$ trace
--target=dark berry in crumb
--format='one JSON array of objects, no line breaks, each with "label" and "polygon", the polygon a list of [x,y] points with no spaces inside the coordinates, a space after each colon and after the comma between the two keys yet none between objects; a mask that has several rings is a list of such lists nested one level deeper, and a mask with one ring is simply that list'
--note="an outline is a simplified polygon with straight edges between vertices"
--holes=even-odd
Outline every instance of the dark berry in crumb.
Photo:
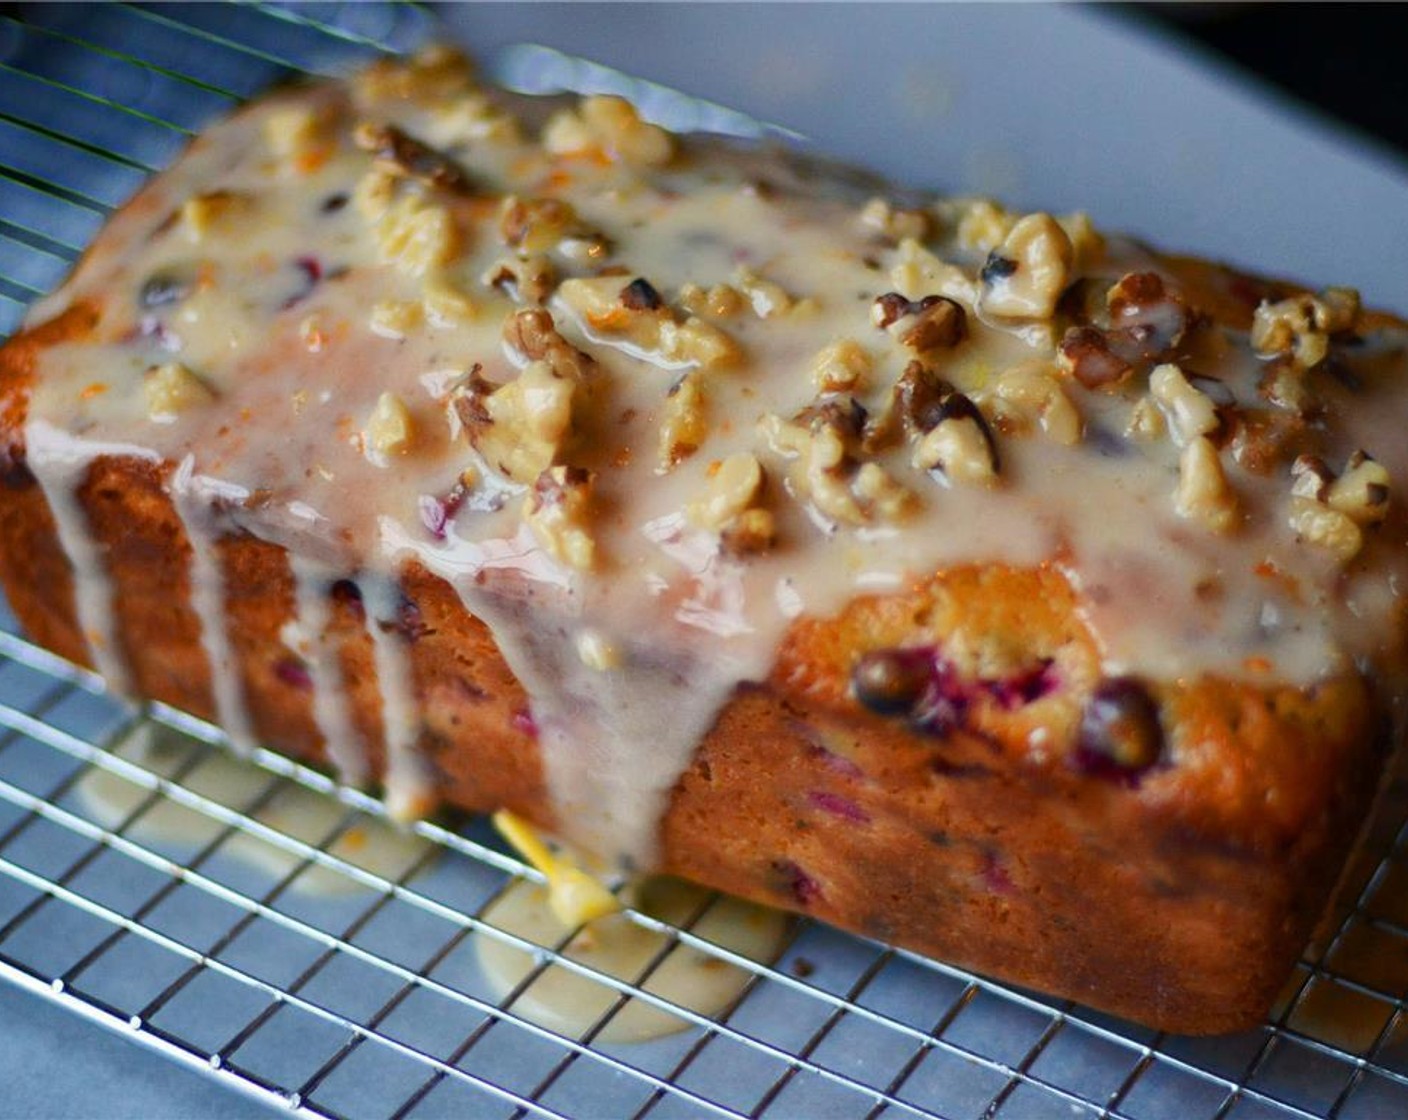
[{"label": "dark berry in crumb", "polygon": [[283,683],[300,690],[310,690],[313,684],[311,675],[307,667],[301,660],[289,657],[281,659],[274,665],[274,675]]},{"label": "dark berry in crumb", "polygon": [[808,978],[815,973],[815,964],[809,959],[805,957],[796,957],[791,964],[791,970],[795,976],[804,979]]},{"label": "dark berry in crumb", "polygon": [[190,293],[193,287],[193,279],[189,273],[169,270],[163,270],[153,274],[142,284],[139,295],[139,304],[144,308],[152,308],[164,306],[183,301]]},{"label": "dark berry in crumb", "polygon": [[354,580],[344,578],[334,582],[330,590],[330,595],[334,602],[344,605],[354,611],[358,618],[365,618],[362,592]]},{"label": "dark berry in crumb", "polygon": [[806,907],[820,898],[822,893],[820,884],[790,859],[773,860],[772,869],[778,880],[782,889],[798,905]]},{"label": "dark berry in crumb", "polygon": [[337,192],[326,197],[321,204],[320,208],[323,213],[334,213],[341,210],[347,205],[350,195],[346,192]]},{"label": "dark berry in crumb", "polygon": [[1143,684],[1133,677],[1114,677],[1102,681],[1091,695],[1082,714],[1075,762],[1078,768],[1086,771],[1120,775],[1136,774],[1155,764],[1163,752],[1163,735],[1157,704]]},{"label": "dark berry in crumb", "polygon": [[861,704],[879,715],[898,715],[910,712],[928,687],[933,673],[933,661],[928,651],[911,649],[885,649],[866,653],[856,662],[851,675],[852,692]]},{"label": "dark berry in crumb", "polygon": [[858,824],[868,823],[870,817],[860,805],[848,798],[828,791],[814,790],[808,794],[808,800],[811,805],[833,816]]}]

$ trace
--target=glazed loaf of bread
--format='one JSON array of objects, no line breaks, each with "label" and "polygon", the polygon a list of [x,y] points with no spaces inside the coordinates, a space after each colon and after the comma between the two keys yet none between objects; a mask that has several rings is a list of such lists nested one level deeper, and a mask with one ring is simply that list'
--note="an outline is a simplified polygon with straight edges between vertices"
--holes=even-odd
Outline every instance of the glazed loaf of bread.
[{"label": "glazed loaf of bread", "polygon": [[1407,468],[1404,330],[1341,287],[1314,294],[1101,235],[1083,215],[1014,214],[987,200],[905,198],[861,177],[763,150],[672,137],[611,97],[537,107],[485,91],[458,55],[437,49],[333,82],[279,91],[215,126],[113,218],[69,280],[0,351],[0,574],[15,611],[35,640],[102,673],[116,692],[161,700],[220,722],[236,747],[259,743],[332,767],[347,783],[381,783],[396,814],[507,808],[620,868],[674,873],[1177,1032],[1235,1030],[1265,1014],[1317,918],[1371,799],[1402,713],[1408,528],[1393,489]]}]

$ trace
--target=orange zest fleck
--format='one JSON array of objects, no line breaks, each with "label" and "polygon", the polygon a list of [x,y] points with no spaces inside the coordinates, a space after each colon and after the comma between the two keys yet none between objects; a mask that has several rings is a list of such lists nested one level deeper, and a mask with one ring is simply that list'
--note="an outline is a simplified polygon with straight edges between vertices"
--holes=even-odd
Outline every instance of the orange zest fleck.
[{"label": "orange zest fleck", "polygon": [[1274,662],[1270,659],[1263,656],[1252,656],[1244,659],[1244,667],[1249,673],[1268,674],[1274,669]]},{"label": "orange zest fleck", "polygon": [[81,399],[85,400],[89,400],[98,396],[108,391],[109,386],[105,383],[101,382],[94,382],[85,387],[80,394]]}]

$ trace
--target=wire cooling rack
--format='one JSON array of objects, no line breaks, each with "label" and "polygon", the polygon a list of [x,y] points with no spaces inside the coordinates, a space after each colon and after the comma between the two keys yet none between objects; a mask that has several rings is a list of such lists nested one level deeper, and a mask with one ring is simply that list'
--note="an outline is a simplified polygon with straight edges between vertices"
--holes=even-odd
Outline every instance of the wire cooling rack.
[{"label": "wire cooling rack", "polygon": [[[456,831],[430,823],[397,835],[375,800],[264,751],[231,781],[215,729],[163,707],[131,711],[104,695],[97,680],[27,643],[0,612],[0,977],[226,1083],[304,1114],[351,1117],[512,1116],[986,1117],[1358,1118],[1408,1115],[1408,859],[1404,854],[1405,782],[1398,781],[1349,874],[1342,902],[1296,971],[1270,1023],[1244,1035],[1207,1041],[1168,1037],[800,920],[772,960],[755,961],[726,950],[708,931],[713,899],[680,926],[633,913],[630,920],[659,934],[659,947],[639,974],[618,980],[568,955],[565,942],[536,945],[497,925],[495,906],[533,871],[508,854],[481,822]],[[0,7],[0,337],[14,330],[28,301],[57,283],[114,205],[178,152],[191,129],[290,71],[326,71],[359,56],[404,49],[427,35],[432,18],[417,6],[310,4],[281,7],[77,6]],[[651,984],[675,955],[694,953],[747,974],[736,998],[711,1018],[674,1003]],[[551,1030],[534,1022],[527,994],[552,969],[575,973],[600,992],[600,1014],[579,1029]],[[488,982],[474,951],[484,938],[524,950],[532,965],[506,993]],[[610,1026],[632,1005],[651,1004],[680,1029],[648,1042],[614,1042]]]}]

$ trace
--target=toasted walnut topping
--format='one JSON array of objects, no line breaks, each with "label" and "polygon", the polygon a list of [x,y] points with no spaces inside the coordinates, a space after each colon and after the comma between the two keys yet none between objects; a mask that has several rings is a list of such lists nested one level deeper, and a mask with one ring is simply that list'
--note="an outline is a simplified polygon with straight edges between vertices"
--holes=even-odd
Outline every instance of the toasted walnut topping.
[{"label": "toasted walnut topping", "polygon": [[742,512],[754,506],[761,494],[764,481],[764,471],[755,456],[747,452],[734,454],[710,467],[704,492],[698,500],[688,503],[684,510],[687,520],[702,528],[720,531]]},{"label": "toasted walnut topping", "polygon": [[394,125],[361,121],[353,131],[353,138],[358,147],[373,154],[376,168],[397,177],[414,179],[433,188],[464,194],[470,193],[471,185],[469,175],[457,162]]},{"label": "toasted walnut topping", "polygon": [[603,334],[619,336],[663,364],[677,367],[694,366],[707,369],[734,363],[741,356],[736,342],[719,328],[694,316],[680,324],[663,302],[646,298],[634,281],[623,286],[619,275],[593,278],[574,278],[563,281],[558,290],[559,297],[580,316],[588,327]]},{"label": "toasted walnut topping", "polygon": [[353,191],[353,205],[357,213],[367,222],[375,222],[385,214],[395,199],[397,184],[396,177],[374,168],[359,179]]},{"label": "toasted walnut topping", "polygon": [[1165,363],[1155,368],[1150,375],[1150,393],[1163,411],[1176,444],[1183,446],[1199,436],[1210,435],[1218,430],[1221,423],[1214,404],[1208,395],[1193,386],[1175,363]]},{"label": "toasted walnut topping", "polygon": [[1307,368],[1302,366],[1290,353],[1274,356],[1268,361],[1258,382],[1258,393],[1267,402],[1300,418],[1314,418],[1321,409],[1321,402],[1309,383]]},{"label": "toasted walnut topping", "polygon": [[671,388],[663,406],[659,440],[658,471],[666,472],[691,455],[702,445],[708,434],[707,398],[698,373],[690,373],[679,379]]},{"label": "toasted walnut topping", "polygon": [[149,420],[161,423],[171,423],[182,413],[213,400],[216,395],[208,384],[183,364],[174,362],[151,366],[144,375],[143,385]]},{"label": "toasted walnut topping", "polygon": [[1362,451],[1356,451],[1348,460],[1342,474],[1338,478],[1321,457],[1305,454],[1298,456],[1292,466],[1292,499],[1291,526],[1303,537],[1324,545],[1346,560],[1357,554],[1363,539],[1340,523],[1339,518],[1348,519],[1356,527],[1379,523],[1388,514],[1390,478],[1386,469]]},{"label": "toasted walnut topping", "polygon": [[520,139],[521,133],[518,121],[484,93],[471,93],[437,102],[429,107],[431,120],[426,132],[432,141],[445,146],[469,142],[505,143]]},{"label": "toasted walnut topping", "polygon": [[619,647],[599,631],[591,628],[580,630],[575,636],[574,643],[578,657],[582,664],[594,670],[604,672],[619,669],[625,662],[625,658]]},{"label": "toasted walnut topping", "polygon": [[372,332],[386,338],[400,340],[424,322],[424,309],[421,303],[412,301],[392,300],[381,300],[373,305],[369,319],[369,326]]},{"label": "toasted walnut topping", "polygon": [[551,363],[538,359],[527,364],[515,379],[496,387],[474,372],[452,392],[451,400],[469,441],[493,469],[514,482],[529,484],[554,463],[571,434],[574,397],[578,385],[574,379],[555,373]]},{"label": "toasted walnut topping", "polygon": [[726,284],[715,284],[707,290],[693,283],[687,283],[681,287],[679,294],[679,304],[692,315],[716,318],[725,318],[738,314],[747,307],[748,303],[736,289]]},{"label": "toasted walnut topping", "polygon": [[1049,320],[1070,278],[1074,259],[1074,252],[1069,238],[1056,220],[1048,214],[1036,213],[1023,218],[1013,227],[1000,246],[991,252],[980,274],[984,287],[982,309],[999,318]]},{"label": "toasted walnut topping", "polygon": [[594,474],[579,467],[559,465],[543,470],[524,500],[523,517],[533,534],[548,552],[561,563],[579,570],[592,570],[596,561],[596,545],[590,530],[592,518]]},{"label": "toasted walnut topping", "polygon": [[194,196],[183,203],[180,210],[180,224],[187,237],[193,242],[201,242],[219,226],[248,213],[254,205],[253,199],[241,193],[223,190],[216,190]]},{"label": "toasted walnut topping", "polygon": [[927,294],[940,293],[970,304],[977,303],[979,288],[961,267],[942,260],[915,239],[905,239],[900,244],[894,264],[889,273],[891,282],[898,291],[911,299],[918,299]]},{"label": "toasted walnut topping", "polygon": [[895,208],[887,199],[876,197],[869,200],[860,211],[859,220],[862,226],[896,242],[906,239],[925,240],[931,232],[932,222],[930,216],[924,210]]},{"label": "toasted walnut topping", "polygon": [[432,276],[426,279],[422,286],[423,305],[425,314],[435,325],[445,327],[460,325],[471,321],[475,315],[475,306],[469,295],[453,283],[443,277]]},{"label": "toasted walnut topping", "polygon": [[400,397],[390,392],[382,392],[370,415],[363,431],[364,449],[368,459],[380,466],[385,466],[390,456],[405,453],[410,447],[414,437],[414,425],[410,412]]},{"label": "toasted walnut topping", "polygon": [[841,339],[827,345],[814,357],[811,368],[812,378],[817,389],[822,393],[847,392],[863,388],[872,368],[872,359],[868,352],[852,339]]},{"label": "toasted walnut topping", "polygon": [[1127,437],[1146,442],[1151,442],[1162,438],[1167,430],[1163,413],[1158,405],[1150,395],[1143,395],[1134,403],[1125,432]]},{"label": "toasted walnut topping", "polygon": [[433,45],[406,59],[380,59],[354,76],[353,87],[359,98],[368,101],[408,100],[431,103],[439,102],[472,89],[474,80],[473,68],[461,52],[443,45]]},{"label": "toasted walnut topping", "polygon": [[1251,344],[1263,356],[1287,355],[1300,369],[1309,370],[1321,364],[1328,355],[1331,336],[1352,332],[1357,328],[1361,310],[1358,292],[1348,288],[1330,288],[1315,296],[1303,294],[1273,303],[1264,302],[1256,309],[1251,332]]},{"label": "toasted walnut topping", "polygon": [[269,113],[263,123],[263,132],[266,144],[275,155],[285,160],[294,160],[309,154],[327,142],[328,115],[309,105],[297,104],[281,107]]},{"label": "toasted walnut topping", "polygon": [[866,411],[856,400],[832,398],[806,410],[790,421],[776,416],[766,416],[762,427],[774,452],[794,462],[788,480],[795,496],[810,501],[821,514],[839,522],[862,524],[878,519],[893,520],[905,514],[914,497],[876,463],[861,463],[858,455],[866,422]]},{"label": "toasted walnut topping", "polygon": [[1341,562],[1348,562],[1356,556],[1363,546],[1363,531],[1355,521],[1343,512],[1332,508],[1315,499],[1292,496],[1288,523],[1298,537],[1327,549]]},{"label": "toasted walnut topping", "polygon": [[978,199],[969,204],[958,223],[957,234],[959,243],[964,249],[985,253],[990,252],[1003,242],[1017,222],[1017,216],[988,199]]},{"label": "toasted walnut topping", "polygon": [[518,301],[536,304],[545,303],[555,289],[557,282],[557,273],[555,267],[545,256],[531,255],[523,258],[502,258],[493,264],[481,277],[481,281],[485,286],[501,290]]},{"label": "toasted walnut topping", "polygon": [[1077,212],[1062,216],[1058,220],[1071,242],[1075,257],[1074,272],[1079,273],[1100,261],[1105,252],[1106,245],[1104,236],[1097,230],[1088,215],[1082,212]]},{"label": "toasted walnut topping", "polygon": [[1235,493],[1226,479],[1216,448],[1206,436],[1197,436],[1185,446],[1180,458],[1180,479],[1175,495],[1175,508],[1180,516],[1201,522],[1214,532],[1227,532],[1235,527],[1238,519],[1238,503]]},{"label": "toasted walnut topping", "polygon": [[1057,357],[1059,367],[1087,388],[1113,387],[1121,383],[1133,370],[1133,365],[1112,351],[1106,333],[1095,327],[1071,327],[1062,340]]},{"label": "toasted walnut topping", "polygon": [[452,217],[446,208],[431,204],[415,194],[407,194],[394,201],[376,221],[374,233],[382,261],[394,264],[402,273],[417,277],[450,262],[459,253],[460,235]]},{"label": "toasted walnut topping", "polygon": [[735,556],[753,555],[767,551],[775,544],[777,531],[775,517],[771,511],[759,508],[751,508],[742,511],[724,526],[720,535],[720,548],[724,553]]},{"label": "toasted walnut topping", "polygon": [[747,298],[757,318],[768,320],[790,311],[796,302],[790,293],[774,282],[764,279],[747,267],[741,267],[734,273],[733,286]]},{"label": "toasted walnut topping", "polygon": [[1331,507],[1349,516],[1360,524],[1376,523],[1383,520],[1388,511],[1390,476],[1384,467],[1362,451],[1357,451],[1351,455],[1341,476],[1330,488],[1326,500]]},{"label": "toasted walnut topping", "polygon": [[644,167],[662,166],[671,160],[674,149],[673,139],[666,131],[643,121],[634,107],[622,98],[598,95],[581,98],[576,110],[564,110],[554,114],[543,131],[543,145],[551,153],[561,155],[596,153],[608,159],[628,165]]},{"label": "toasted walnut topping", "polygon": [[518,311],[504,320],[503,339],[506,345],[524,359],[533,361],[546,359],[557,374],[577,380],[584,380],[594,372],[595,364],[590,356],[572,346],[557,330],[551,314],[545,310],[536,308]]},{"label": "toasted walnut topping", "polygon": [[968,397],[956,392],[947,397],[940,408],[937,424],[916,442],[911,461],[916,468],[928,471],[947,484],[992,486],[998,480],[999,462],[994,435],[981,413]]},{"label": "toasted walnut topping", "polygon": [[1083,425],[1080,414],[1062,387],[1052,367],[1042,361],[1023,363],[1001,374],[983,396],[991,403],[1000,419],[1019,426],[1032,421],[1037,422],[1045,434],[1058,443],[1072,445],[1080,441]]},{"label": "toasted walnut topping", "polygon": [[555,198],[538,198],[522,199],[514,195],[504,197],[499,213],[499,233],[505,244],[525,254],[542,253],[557,246],[563,239],[580,228],[575,210],[569,203]]},{"label": "toasted walnut topping", "polygon": [[909,300],[898,292],[890,292],[877,297],[872,307],[872,322],[879,328],[889,330],[904,345],[920,354],[956,346],[966,336],[966,313],[960,304],[944,296],[931,295],[916,301]]}]

